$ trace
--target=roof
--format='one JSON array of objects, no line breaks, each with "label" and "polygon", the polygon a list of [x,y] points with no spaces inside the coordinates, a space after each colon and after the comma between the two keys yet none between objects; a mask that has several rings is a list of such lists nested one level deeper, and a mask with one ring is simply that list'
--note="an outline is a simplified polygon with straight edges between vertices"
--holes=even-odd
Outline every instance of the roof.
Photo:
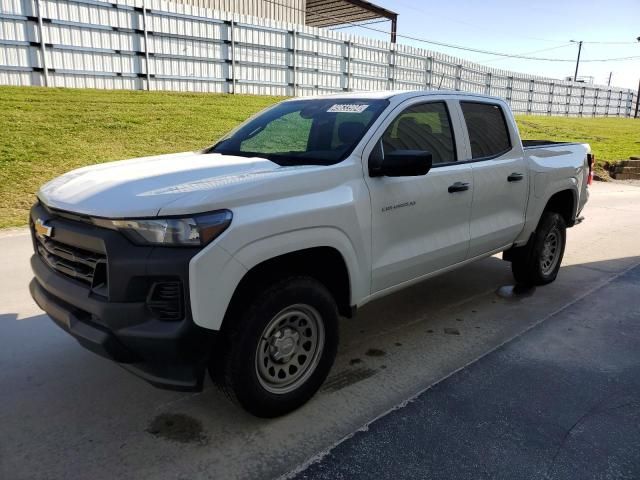
[{"label": "roof", "polygon": [[387,90],[383,91],[367,91],[343,93],[305,97],[297,97],[289,100],[311,100],[319,98],[352,99],[388,99],[395,98],[402,100],[419,96],[440,95],[452,95],[468,97],[476,97],[486,99],[494,99],[504,101],[498,97],[475,93],[452,90],[417,90],[413,91],[401,90]]},{"label": "roof", "polygon": [[327,27],[384,18],[391,20],[395,23],[398,15],[397,13],[376,5],[364,0],[307,0],[306,5],[306,18],[305,23],[310,26],[317,27]]}]

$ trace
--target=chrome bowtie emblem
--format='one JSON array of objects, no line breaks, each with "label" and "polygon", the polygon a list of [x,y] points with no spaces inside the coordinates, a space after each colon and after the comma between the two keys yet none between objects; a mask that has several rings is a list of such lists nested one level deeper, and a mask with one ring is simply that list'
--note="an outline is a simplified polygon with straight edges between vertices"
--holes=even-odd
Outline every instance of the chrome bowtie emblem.
[{"label": "chrome bowtie emblem", "polygon": [[53,230],[53,228],[47,225],[44,221],[39,218],[38,218],[35,223],[35,230],[38,235],[44,237],[51,237]]}]

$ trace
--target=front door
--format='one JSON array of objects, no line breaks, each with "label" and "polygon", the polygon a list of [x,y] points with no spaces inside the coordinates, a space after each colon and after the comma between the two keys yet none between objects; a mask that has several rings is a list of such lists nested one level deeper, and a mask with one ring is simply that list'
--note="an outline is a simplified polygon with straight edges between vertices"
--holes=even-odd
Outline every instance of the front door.
[{"label": "front door", "polygon": [[381,126],[379,136],[374,138],[373,147],[365,151],[365,163],[373,156],[396,150],[425,150],[431,152],[433,157],[433,167],[427,175],[411,177],[366,177],[372,204],[372,294],[420,277],[462,261],[466,258],[470,238],[469,223],[473,190],[472,172],[470,164],[457,164],[457,146],[454,139],[452,122],[447,101],[428,101],[424,99],[413,99],[405,104]]}]

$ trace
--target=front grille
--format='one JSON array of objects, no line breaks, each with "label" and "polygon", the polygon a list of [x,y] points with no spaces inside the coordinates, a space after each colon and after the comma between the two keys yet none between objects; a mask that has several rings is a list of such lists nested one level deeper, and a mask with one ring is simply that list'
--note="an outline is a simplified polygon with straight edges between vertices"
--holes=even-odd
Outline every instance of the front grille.
[{"label": "front grille", "polygon": [[51,268],[64,275],[79,281],[87,285],[99,293],[106,289],[106,256],[103,254],[92,252],[35,234],[35,244],[37,252],[42,260]]}]

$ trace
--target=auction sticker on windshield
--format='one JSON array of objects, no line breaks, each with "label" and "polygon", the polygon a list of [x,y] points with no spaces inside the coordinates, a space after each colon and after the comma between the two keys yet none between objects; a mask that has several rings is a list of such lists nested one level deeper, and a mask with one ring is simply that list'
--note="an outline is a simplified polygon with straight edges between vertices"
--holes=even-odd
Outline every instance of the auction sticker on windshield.
[{"label": "auction sticker on windshield", "polygon": [[365,104],[334,104],[326,111],[329,113],[361,113],[366,110],[369,105]]}]

